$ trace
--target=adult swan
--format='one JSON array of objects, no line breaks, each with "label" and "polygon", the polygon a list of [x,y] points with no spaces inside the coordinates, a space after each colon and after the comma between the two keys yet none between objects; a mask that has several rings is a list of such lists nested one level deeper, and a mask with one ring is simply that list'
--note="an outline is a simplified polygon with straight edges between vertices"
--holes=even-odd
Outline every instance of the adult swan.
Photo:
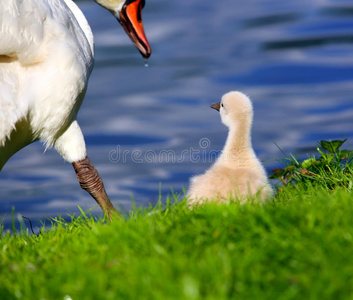
[{"label": "adult swan", "polygon": [[[106,193],[101,178],[87,156],[85,142],[76,116],[84,97],[94,60],[94,47],[92,32],[83,14],[72,0],[1,0],[0,11],[0,170],[11,156],[24,147],[37,140],[42,141],[47,149],[53,146],[62,157],[73,165],[81,187],[87,191],[107,214],[109,219],[115,210]],[[96,0],[96,2],[110,11],[118,20],[132,41],[144,58],[148,58],[152,52],[144,33],[141,13],[145,0]]]}]

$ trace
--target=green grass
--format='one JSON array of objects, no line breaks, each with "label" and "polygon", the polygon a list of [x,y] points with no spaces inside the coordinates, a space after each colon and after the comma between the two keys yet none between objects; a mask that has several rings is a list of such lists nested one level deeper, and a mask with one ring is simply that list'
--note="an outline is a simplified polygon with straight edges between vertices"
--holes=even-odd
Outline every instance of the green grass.
[{"label": "green grass", "polygon": [[53,229],[40,235],[3,235],[0,244],[0,299],[64,299],[66,295],[74,299],[348,299],[353,298],[353,208],[352,195],[341,189],[329,192],[319,188],[305,188],[305,193],[297,186],[288,186],[280,192],[278,199],[266,204],[252,203],[241,205],[234,203],[222,206],[209,204],[192,211],[187,209],[184,201],[166,207],[137,212],[125,221],[109,224],[80,217],[66,223],[57,222]]},{"label": "green grass", "polygon": [[302,161],[291,155],[291,157],[285,156],[287,157],[283,160],[287,167],[274,170],[270,178],[277,179],[284,185],[299,182],[306,184],[318,186],[333,190],[339,187],[341,187],[349,191],[353,188],[353,150],[341,150],[340,148],[347,140],[343,140],[325,141],[323,140],[318,143],[317,151],[320,156],[313,155]]},{"label": "green grass", "polygon": [[[265,204],[254,201],[243,205],[234,202],[226,205],[207,204],[190,211],[187,207],[184,199],[170,201],[164,206],[160,204],[153,208],[135,211],[123,221],[107,224],[102,220],[97,220],[84,214],[67,222],[58,218],[51,229],[38,235],[2,233],[0,244],[0,299],[187,299],[353,299],[353,197],[350,185],[345,179],[342,184],[330,185],[299,172],[292,185],[288,183],[280,187],[275,198]],[[315,169],[320,176],[330,174],[333,181],[347,175],[348,165],[337,167],[336,173],[331,174],[334,166],[321,164],[322,169]],[[303,167],[303,163],[293,159],[297,171]]]}]

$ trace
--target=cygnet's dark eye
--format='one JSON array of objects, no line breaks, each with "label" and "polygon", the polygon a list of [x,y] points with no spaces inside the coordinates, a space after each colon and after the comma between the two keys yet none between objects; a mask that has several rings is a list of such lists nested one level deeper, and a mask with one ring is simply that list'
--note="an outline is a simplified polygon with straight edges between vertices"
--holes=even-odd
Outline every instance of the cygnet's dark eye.
[{"label": "cygnet's dark eye", "polygon": [[223,107],[223,103],[221,103],[221,107]]}]

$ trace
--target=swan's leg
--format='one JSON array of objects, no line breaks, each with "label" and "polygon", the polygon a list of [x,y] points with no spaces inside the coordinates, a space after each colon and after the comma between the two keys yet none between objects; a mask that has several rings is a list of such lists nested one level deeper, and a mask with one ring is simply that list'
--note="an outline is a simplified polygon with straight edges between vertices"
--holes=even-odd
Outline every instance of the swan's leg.
[{"label": "swan's leg", "polygon": [[59,154],[67,161],[73,165],[81,187],[89,193],[107,215],[108,219],[111,220],[114,213],[117,213],[114,207],[108,197],[104,187],[103,182],[97,171],[90,161],[86,154],[86,148],[83,136],[80,127],[75,119],[70,125],[66,131],[56,140],[55,147]]},{"label": "swan's leg", "polygon": [[96,201],[103,211],[107,213],[108,219],[111,220],[112,218],[112,214],[117,212],[108,197],[104,187],[103,182],[97,171],[87,156],[83,159],[72,163],[73,166],[80,184],[81,188],[87,191]]}]

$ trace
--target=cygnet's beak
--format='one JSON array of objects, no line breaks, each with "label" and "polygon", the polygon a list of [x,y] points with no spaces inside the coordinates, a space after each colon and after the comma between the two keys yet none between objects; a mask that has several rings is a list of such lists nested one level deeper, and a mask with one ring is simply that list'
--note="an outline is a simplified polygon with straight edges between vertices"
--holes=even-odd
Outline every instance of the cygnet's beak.
[{"label": "cygnet's beak", "polygon": [[211,104],[211,106],[210,107],[218,111],[220,110],[220,104],[222,103],[219,102]]},{"label": "cygnet's beak", "polygon": [[145,2],[144,0],[130,0],[125,3],[120,11],[118,19],[123,28],[134,44],[140,52],[142,56],[146,59],[151,55],[151,49],[148,41],[145,35],[144,30],[141,13]]}]

